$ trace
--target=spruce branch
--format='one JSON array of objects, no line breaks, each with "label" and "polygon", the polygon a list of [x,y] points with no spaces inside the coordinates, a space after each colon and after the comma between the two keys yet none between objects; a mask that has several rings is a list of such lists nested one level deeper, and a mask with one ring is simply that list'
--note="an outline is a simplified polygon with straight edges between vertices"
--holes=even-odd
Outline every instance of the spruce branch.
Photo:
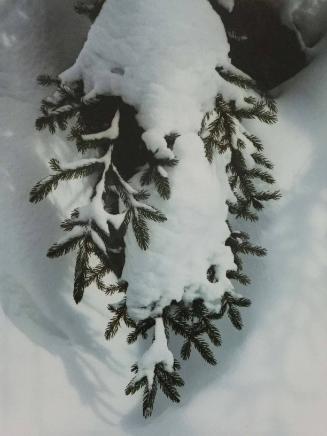
[{"label": "spruce branch", "polygon": [[110,270],[107,265],[101,262],[94,267],[90,267],[87,272],[86,277],[86,282],[87,286],[89,286],[95,282],[97,283],[103,279],[106,274],[110,272]]},{"label": "spruce branch", "polygon": [[[258,137],[252,134],[250,134],[244,130],[243,133],[243,134],[253,145],[257,150],[259,152],[263,151],[264,148],[262,143]],[[261,156],[265,157],[262,155],[261,155]]]},{"label": "spruce branch", "polygon": [[274,169],[273,168],[273,165],[263,154],[259,153],[254,153],[251,155],[255,163],[264,167],[270,170]]},{"label": "spruce branch", "polygon": [[[269,194],[262,194],[269,191],[257,191],[256,186],[256,179],[268,184],[274,184],[275,180],[269,171],[274,167],[263,153],[263,146],[260,140],[254,135],[248,133],[241,123],[242,119],[251,119],[256,118],[263,122],[270,124],[277,120],[275,103],[268,97],[261,93],[253,80],[235,70],[227,71],[220,66],[217,70],[223,79],[245,90],[250,90],[255,93],[243,98],[247,106],[238,107],[235,101],[226,101],[221,93],[217,95],[214,113],[205,116],[200,134],[203,139],[206,155],[209,161],[212,162],[215,150],[223,154],[228,148],[231,153],[231,159],[226,168],[229,175],[230,186],[236,198],[236,202],[227,201],[229,212],[239,218],[256,222],[258,216],[257,212],[263,209],[263,201],[280,199],[280,191],[274,191]],[[254,167],[249,168],[245,155],[249,144],[256,148],[256,152],[250,151],[249,156],[253,159]],[[259,95],[259,99],[253,95]]]},{"label": "spruce branch", "polygon": [[50,247],[46,255],[50,258],[57,258],[67,254],[71,251],[75,250],[81,241],[84,239],[85,235],[84,233],[81,233],[74,236],[70,236],[66,238],[62,241],[56,243]]},{"label": "spruce branch", "polygon": [[82,300],[86,286],[87,271],[89,267],[89,257],[90,253],[88,245],[88,240],[89,238],[87,234],[82,243],[80,243],[78,253],[76,259],[74,281],[74,287],[73,296],[76,303],[77,304]]},{"label": "spruce branch", "polygon": [[40,75],[38,79],[39,84],[43,86],[49,86],[54,85],[56,86],[56,90],[52,96],[42,100],[41,109],[41,114],[37,119],[35,125],[37,130],[41,130],[48,128],[51,133],[55,132],[57,128],[64,130],[67,128],[69,120],[79,113],[84,104],[82,100],[83,92],[83,86],[81,82],[76,82],[72,88],[64,84],[57,78],[53,78],[48,75]]},{"label": "spruce branch", "polygon": [[153,182],[159,194],[162,198],[167,200],[170,198],[171,192],[168,174],[164,167],[171,168],[178,164],[178,159],[156,159],[153,155],[149,153],[149,160],[147,168],[144,171],[142,175],[140,180],[142,186],[149,185]]},{"label": "spruce branch", "polygon": [[131,222],[134,233],[139,246],[142,250],[146,250],[148,248],[150,241],[150,235],[148,226],[145,220],[151,220],[157,222],[162,222],[166,221],[166,217],[161,212],[145,203],[144,202],[150,196],[147,192],[142,190],[138,191],[131,186],[131,184],[124,180],[114,165],[109,168],[107,179],[107,185],[114,187],[125,207],[125,217],[121,226],[121,231],[125,233],[130,222]]},{"label": "spruce branch", "polygon": [[[269,105],[265,99],[257,99],[252,95],[245,98],[248,107],[238,107],[235,101],[226,102],[220,93],[216,99],[215,111],[205,117],[200,134],[203,139],[206,156],[211,163],[216,149],[220,154],[229,149],[232,157],[226,167],[229,177],[229,183],[237,202],[227,201],[229,212],[239,218],[252,221],[258,220],[257,212],[263,209],[263,201],[276,200],[280,198],[279,190],[266,195],[262,195],[263,191],[258,191],[256,187],[256,179],[271,185],[276,182],[269,171],[273,168],[272,163],[262,154],[263,146],[260,140],[254,135],[249,134],[243,127],[241,123],[243,118],[257,118],[261,121],[271,123],[276,121],[276,111],[274,105]],[[228,73],[222,68],[217,70],[224,79],[238,85],[242,88],[257,91],[254,83],[247,77],[238,76],[234,72]],[[254,167],[248,167],[248,161],[245,156],[246,152],[253,159]],[[257,150],[256,152],[248,152],[249,144]]]},{"label": "spruce branch", "polygon": [[245,102],[252,106],[248,108],[239,108],[234,111],[234,115],[238,120],[247,119],[257,119],[262,122],[268,124],[272,124],[276,122],[277,118],[276,113],[270,110],[271,109],[266,110],[266,102],[263,100],[254,101],[251,99],[247,99]]},{"label": "spruce branch", "polygon": [[149,417],[152,413],[158,386],[168,398],[174,402],[180,402],[180,397],[176,388],[185,385],[177,371],[180,367],[178,363],[173,357],[167,346],[167,342],[164,325],[162,318],[156,318],[154,328],[154,335],[152,344],[139,361],[138,363],[132,366],[132,371],[136,374],[126,388],[125,393],[128,395],[136,393],[139,389],[144,388],[143,397],[143,413],[144,417]]},{"label": "spruce branch", "polygon": [[42,74],[37,77],[37,83],[41,86],[47,87],[54,86],[59,87],[60,85],[60,81],[59,79],[48,74]]},{"label": "spruce branch", "polygon": [[59,161],[55,159],[51,159],[49,163],[52,170],[55,171],[55,174],[51,175],[40,181],[32,188],[30,195],[30,200],[33,204],[39,202],[48,196],[53,190],[57,188],[60,181],[67,181],[89,176],[94,173],[103,171],[103,164],[101,161],[95,160],[86,161],[85,163],[81,162],[76,167],[67,165],[61,168]]},{"label": "spruce branch", "polygon": [[250,284],[251,282],[250,278],[245,274],[240,272],[240,271],[229,270],[226,275],[228,279],[236,280],[240,283],[245,286]]},{"label": "spruce branch", "polygon": [[122,281],[119,281],[115,284],[113,284],[107,287],[106,292],[107,295],[112,295],[115,293],[126,293],[128,285],[126,281],[120,280]]},{"label": "spruce branch", "polygon": [[231,304],[228,310],[228,316],[230,320],[236,329],[241,330],[243,326],[243,324],[241,316],[239,310],[234,307]]},{"label": "spruce branch", "polygon": [[131,344],[136,342],[140,336],[144,339],[146,339],[148,335],[148,331],[155,325],[155,320],[152,318],[148,318],[146,319],[141,321],[137,323],[134,327],[133,331],[128,335],[127,340],[128,344]]},{"label": "spruce branch", "polygon": [[129,318],[128,315],[126,301],[126,297],[117,305],[108,305],[108,309],[113,313],[113,315],[107,326],[105,333],[105,338],[108,340],[112,339],[116,335],[118,331],[121,326],[121,322],[124,322],[126,326],[131,327],[135,326],[134,321]]},{"label": "spruce branch", "polygon": [[205,340],[200,337],[194,336],[192,339],[192,343],[196,349],[198,351],[205,361],[211,365],[215,365],[218,363],[217,362],[209,346]]},{"label": "spruce branch", "polygon": [[224,80],[236,85],[237,87],[248,90],[251,89],[257,92],[259,91],[257,87],[256,82],[248,76],[241,74],[240,70],[236,73],[233,71],[227,70],[223,67],[221,66],[216,68],[216,70],[218,73]]},{"label": "spruce branch", "polygon": [[[44,76],[38,80],[44,86],[55,86],[56,90],[52,97],[43,100],[40,117],[35,124],[38,129],[48,127],[52,133],[57,128],[64,129],[71,127],[69,139],[74,140],[80,153],[94,153],[96,158],[84,159],[69,165],[63,165],[56,159],[50,160],[50,168],[54,173],[34,187],[31,193],[31,202],[37,202],[46,197],[60,182],[96,174],[90,180],[92,192],[85,205],[77,208],[61,225],[67,236],[49,249],[48,257],[57,257],[77,250],[74,283],[74,298],[77,304],[82,300],[86,288],[93,284],[108,296],[120,292],[124,298],[118,303],[108,305],[111,316],[105,332],[106,339],[112,339],[124,325],[131,329],[127,337],[128,343],[133,343],[142,338],[153,337],[152,345],[132,368],[134,376],[126,388],[127,396],[143,389],[143,413],[146,418],[151,415],[158,388],[173,402],[180,402],[179,389],[184,383],[178,372],[180,367],[167,347],[171,332],[182,337],[183,342],[180,353],[184,360],[190,358],[194,348],[208,364],[215,365],[217,361],[211,348],[220,346],[222,341],[216,322],[226,315],[237,330],[242,328],[241,308],[249,307],[250,301],[231,291],[221,295],[224,281],[234,280],[244,285],[251,283],[249,277],[242,272],[242,254],[264,256],[267,250],[251,243],[248,235],[243,232],[234,232],[229,225],[230,235],[226,242],[232,252],[236,269],[227,270],[226,277],[218,277],[216,265],[208,268],[207,280],[217,285],[210,285],[210,289],[217,289],[214,311],[209,303],[199,298],[190,303],[187,298],[172,302],[164,308],[160,317],[135,320],[130,318],[127,305],[128,293],[133,292],[132,285],[120,280],[115,284],[106,284],[106,275],[113,271],[120,279],[124,260],[124,238],[129,225],[134,233],[139,246],[143,250],[148,249],[151,239],[149,221],[160,223],[166,221],[165,214],[151,206],[150,191],[135,188],[129,178],[136,174],[139,178],[141,185],[154,187],[162,198],[167,200],[171,197],[170,169],[177,165],[177,159],[158,159],[148,151],[144,153],[144,160],[138,165],[131,164],[127,172],[121,162],[127,147],[121,151],[123,140],[119,135],[120,121],[126,124],[122,102],[115,100],[117,107],[110,127],[106,130],[107,120],[95,120],[92,111],[99,115],[94,106],[88,107],[83,100],[84,92],[82,82],[69,87],[49,76]],[[216,153],[231,156],[226,168],[228,180],[235,196],[235,202],[227,202],[230,213],[238,217],[255,221],[265,202],[280,197],[279,191],[270,191],[261,185],[275,183],[271,173],[273,166],[263,153],[263,145],[257,137],[248,133],[241,123],[243,119],[256,119],[269,124],[276,121],[276,108],[273,100],[261,93],[252,79],[221,69],[217,70],[224,80],[250,92],[240,104],[234,100],[227,101],[221,93],[216,97],[214,112],[205,116],[201,131],[207,158],[212,162]],[[86,14],[93,20],[100,10],[104,0],[92,2],[81,1],[76,6],[77,12]],[[167,148],[173,149],[177,134],[166,135]],[[95,102],[102,115],[108,113],[102,97]]]}]

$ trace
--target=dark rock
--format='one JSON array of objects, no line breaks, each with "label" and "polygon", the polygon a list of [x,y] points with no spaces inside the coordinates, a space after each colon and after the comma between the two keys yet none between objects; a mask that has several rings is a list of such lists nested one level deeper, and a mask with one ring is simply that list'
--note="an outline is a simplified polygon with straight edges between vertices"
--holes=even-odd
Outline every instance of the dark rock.
[{"label": "dark rock", "polygon": [[269,90],[292,77],[306,65],[306,58],[295,32],[282,23],[278,6],[278,1],[260,0],[236,0],[234,10],[230,13],[217,4],[217,0],[209,0],[213,7],[220,15],[226,28],[231,49],[230,54],[233,65],[254,78],[262,89]]}]

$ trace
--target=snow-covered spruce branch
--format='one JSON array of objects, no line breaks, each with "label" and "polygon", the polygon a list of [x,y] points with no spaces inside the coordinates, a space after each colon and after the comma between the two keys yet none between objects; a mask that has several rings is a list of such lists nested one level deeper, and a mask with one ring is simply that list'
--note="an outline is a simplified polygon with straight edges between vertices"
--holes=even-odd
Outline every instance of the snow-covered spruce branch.
[{"label": "snow-covered spruce branch", "polygon": [[[216,365],[216,357],[212,347],[221,346],[221,335],[215,322],[226,315],[237,330],[242,328],[240,308],[249,306],[251,302],[236,291],[237,283],[248,285],[251,279],[243,272],[242,255],[266,255],[265,249],[252,244],[247,234],[234,228],[233,217],[255,221],[267,201],[280,198],[279,192],[266,187],[275,183],[271,173],[272,163],[264,156],[262,143],[244,127],[243,120],[257,119],[268,124],[276,122],[276,106],[272,99],[261,93],[254,81],[230,65],[228,54],[229,50],[224,27],[205,0],[169,0],[137,0],[121,0],[117,2],[93,2],[91,9],[84,1],[80,10],[94,19],[93,13],[101,3],[102,9],[75,64],[55,79],[42,75],[41,84],[57,86],[53,96],[43,101],[41,118],[37,121],[37,128],[64,129],[71,127],[70,139],[76,142],[78,152],[97,153],[96,157],[87,158],[70,165],[52,161],[53,174],[39,183],[32,191],[31,200],[35,202],[43,198],[62,181],[92,174],[93,192],[86,205],[78,208],[61,225],[70,235],[48,250],[51,257],[57,257],[77,248],[74,294],[77,303],[82,298],[85,287],[94,284],[108,295],[119,293],[124,296],[119,303],[107,306],[112,314],[105,333],[107,339],[112,339],[123,325],[131,330],[127,337],[128,344],[149,336],[153,339],[152,345],[132,368],[135,377],[127,387],[126,394],[132,394],[142,388],[144,392],[143,413],[146,417],[151,414],[158,387],[172,400],[179,401],[178,388],[184,384],[178,373],[179,364],[170,353],[168,343],[175,334],[183,338],[180,356],[185,361],[195,349],[209,365]],[[119,280],[116,285],[105,283],[108,271],[114,271]],[[198,19],[190,24],[185,21],[184,10],[189,10]],[[161,74],[159,65],[169,65],[169,74]],[[107,126],[108,113],[112,114],[112,126]],[[120,130],[113,128],[119,120]],[[138,33],[143,38],[133,38]],[[97,258],[95,267],[92,256]]]},{"label": "snow-covered spruce branch", "polygon": [[180,365],[168,348],[167,341],[170,329],[177,335],[181,335],[184,339],[181,351],[181,356],[184,360],[189,359],[193,348],[197,350],[208,364],[213,365],[217,363],[214,355],[207,342],[206,336],[213,346],[221,346],[221,335],[215,324],[216,320],[220,319],[226,314],[236,329],[242,329],[242,321],[239,308],[250,306],[250,301],[233,293],[225,293],[221,299],[220,310],[213,313],[208,310],[202,299],[194,300],[191,305],[187,305],[184,301],[174,302],[164,310],[161,317],[145,320],[135,325],[127,314],[126,299],[117,307],[109,307],[114,315],[107,328],[106,334],[107,340],[116,334],[120,326],[120,321],[124,319],[125,325],[134,329],[128,337],[129,344],[135,342],[139,336],[146,337],[154,331],[154,339],[152,344],[137,363],[132,366],[132,371],[136,374],[128,385],[125,391],[127,395],[132,394],[143,388],[143,414],[146,418],[151,415],[158,387],[162,390],[167,397],[174,402],[180,402],[180,396],[177,389],[185,384],[178,372]]},{"label": "snow-covered spruce branch", "polygon": [[[163,293],[157,301],[154,295],[149,300],[149,306],[140,307],[142,298],[137,292],[138,299],[133,298],[133,282],[129,283],[127,298],[124,302],[126,314],[130,314],[135,319],[140,319],[135,326],[125,322],[133,330],[128,337],[128,342],[132,343],[141,337],[146,337],[153,327],[159,315],[162,319],[168,339],[170,330],[185,339],[181,349],[181,356],[184,360],[190,357],[193,348],[211,365],[216,365],[216,359],[207,341],[214,346],[221,346],[221,335],[214,322],[226,314],[236,329],[241,329],[243,324],[239,308],[250,306],[250,301],[235,292],[231,281],[237,281],[243,285],[250,284],[250,278],[243,272],[242,255],[265,256],[266,250],[251,243],[248,235],[240,231],[234,231],[228,222],[229,235],[225,241],[226,250],[207,268],[206,282],[198,277],[196,282],[185,287],[180,299],[174,293],[170,300],[165,300]],[[281,197],[279,191],[269,191],[264,188],[265,184],[271,185],[275,182],[270,172],[273,166],[263,154],[263,146],[258,138],[248,133],[241,123],[243,119],[257,117],[261,122],[271,123],[276,121],[276,108],[274,102],[262,94],[256,94],[256,85],[249,79],[239,74],[236,81],[235,71],[228,78],[227,82],[232,82],[243,89],[251,89],[250,97],[246,94],[238,105],[232,100],[225,100],[221,94],[217,96],[215,110],[205,116],[200,134],[203,138],[207,159],[215,167],[220,154],[225,154],[226,170],[226,178],[234,197],[233,201],[225,197],[230,213],[245,219],[258,220],[258,211],[264,207],[264,202]],[[127,393],[133,393],[144,387],[143,414],[148,416],[153,407],[157,385],[151,386],[143,376],[133,380],[127,389]],[[147,184],[154,188],[156,184],[150,163],[147,168],[140,176],[141,185],[148,176]],[[117,325],[109,322],[105,337],[109,339],[117,332]],[[165,392],[168,397],[178,402],[178,397]],[[122,273],[125,278],[127,267]],[[228,249],[233,256],[230,260]],[[137,311],[134,303],[139,305]],[[177,386],[171,385],[172,390]],[[177,166],[176,171],[181,171]]]},{"label": "snow-covered spruce branch", "polygon": [[54,133],[57,127],[62,130],[66,130],[69,120],[71,119],[81,110],[83,91],[83,86],[81,82],[77,82],[71,87],[61,83],[59,79],[51,77],[50,75],[40,75],[38,78],[38,83],[42,86],[56,86],[57,88],[55,93],[51,96],[43,100],[42,99],[41,110],[42,115],[36,120],[36,126],[37,130],[48,128],[51,133]]},{"label": "snow-covered spruce branch", "polygon": [[[205,146],[206,155],[209,161],[212,162],[215,150],[219,153],[228,153],[229,158],[226,168],[229,179],[229,183],[235,197],[236,202],[228,200],[229,212],[237,217],[253,221],[258,219],[258,211],[262,210],[266,201],[279,199],[281,195],[278,190],[264,190],[264,184],[272,185],[276,182],[270,172],[273,168],[273,164],[264,156],[262,142],[254,135],[250,134],[242,124],[242,119],[257,119],[262,122],[269,124],[276,122],[277,118],[276,102],[260,93],[257,98],[252,95],[244,97],[242,106],[238,106],[234,100],[226,100],[221,93],[216,98],[215,109],[206,115],[203,121],[201,133]],[[218,73],[228,82],[239,87],[257,92],[256,84],[250,79],[237,72],[229,72],[221,68],[217,68]]]},{"label": "snow-covered spruce branch", "polygon": [[[119,277],[122,267],[116,266],[114,260],[115,254],[122,254],[124,245],[123,237],[130,222],[133,228],[137,242],[142,249],[146,249],[149,243],[149,233],[146,220],[153,220],[157,222],[165,221],[165,216],[157,210],[144,202],[149,197],[145,191],[134,189],[120,174],[113,162],[112,156],[115,141],[119,135],[119,111],[117,111],[109,128],[102,132],[81,135],[81,139],[88,142],[104,140],[108,141],[105,152],[99,158],[85,158],[71,163],[61,164],[55,159],[50,160],[50,167],[54,173],[36,184],[30,193],[30,201],[35,203],[42,200],[57,187],[59,182],[75,179],[96,174],[96,179],[92,194],[87,204],[75,209],[69,218],[64,221],[61,227],[70,234],[51,246],[47,255],[52,258],[59,257],[68,253],[73,250],[78,249],[75,272],[74,297],[76,304],[80,302],[83,296],[85,288],[95,281],[100,289],[107,291],[107,287],[103,283],[101,279],[111,270]],[[108,206],[104,200],[105,196],[119,197],[122,203],[114,213],[108,212]],[[90,267],[90,257],[93,253],[101,263],[94,268]]]},{"label": "snow-covered spruce branch", "polygon": [[[170,198],[171,192],[168,173],[165,168],[171,168],[177,165],[179,161],[175,158],[169,159],[159,159],[154,157],[152,153],[148,153],[148,162],[141,176],[140,182],[142,186],[149,185],[153,183],[159,194],[162,198],[167,200]],[[176,135],[173,135],[169,138],[167,138],[167,144],[169,147],[169,140],[173,144],[176,139]]]},{"label": "snow-covered spruce branch", "polygon": [[149,349],[145,352],[141,358],[132,368],[135,375],[127,387],[125,391],[127,395],[133,394],[142,388],[144,389],[143,398],[143,413],[146,418],[152,414],[153,406],[158,386],[159,385],[161,389],[170,400],[174,402],[180,402],[180,397],[176,387],[184,386],[184,382],[177,371],[180,367],[168,347],[163,318],[159,317],[154,320],[154,327],[153,342]]}]

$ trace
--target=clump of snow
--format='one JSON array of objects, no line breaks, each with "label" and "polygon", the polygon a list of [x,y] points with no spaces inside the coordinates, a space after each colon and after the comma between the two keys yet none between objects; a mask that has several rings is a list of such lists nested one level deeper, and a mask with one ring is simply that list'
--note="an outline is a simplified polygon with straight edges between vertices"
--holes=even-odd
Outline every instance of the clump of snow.
[{"label": "clump of snow", "polygon": [[154,339],[152,344],[150,347],[142,356],[138,361],[138,371],[137,375],[134,380],[134,382],[140,380],[144,377],[147,377],[148,383],[150,390],[153,383],[155,366],[159,363],[163,363],[165,370],[169,372],[173,372],[174,358],[172,352],[168,349],[167,340],[165,333],[165,330],[162,318],[155,318],[155,326]]},{"label": "clump of snow", "polygon": [[[187,302],[195,295],[204,298],[211,310],[219,310],[221,295],[231,287],[230,281],[225,281],[226,270],[235,268],[230,248],[225,246],[225,242],[229,235],[229,230],[226,223],[227,211],[226,200],[231,194],[225,171],[228,155],[218,156],[211,165],[206,158],[202,141],[198,135],[190,133],[176,139],[174,151],[180,163],[174,168],[168,168],[167,171],[171,185],[171,198],[167,201],[162,199],[153,188],[149,203],[163,212],[168,220],[163,223],[149,222],[151,239],[148,250],[143,252],[139,249],[132,229],[128,230],[126,238],[126,259],[122,278],[130,283],[127,294],[128,313],[135,319],[142,319],[160,314],[163,308],[173,300],[180,301],[183,297]],[[207,270],[213,264],[221,265],[220,282],[211,285],[207,280]]]},{"label": "clump of snow", "polygon": [[86,94],[85,100],[92,99],[98,95],[108,94],[121,96],[125,102],[136,107],[138,114],[138,121],[145,131],[143,138],[148,148],[155,153],[157,157],[172,157],[172,152],[167,147],[164,137],[172,132],[186,133],[198,131],[205,113],[211,108],[221,82],[219,75],[215,71],[216,65],[229,65],[228,55],[229,49],[223,24],[208,2],[196,0],[110,0],[105,3],[99,16],[91,28],[86,42],[74,65],[59,76],[64,83],[83,79]]}]

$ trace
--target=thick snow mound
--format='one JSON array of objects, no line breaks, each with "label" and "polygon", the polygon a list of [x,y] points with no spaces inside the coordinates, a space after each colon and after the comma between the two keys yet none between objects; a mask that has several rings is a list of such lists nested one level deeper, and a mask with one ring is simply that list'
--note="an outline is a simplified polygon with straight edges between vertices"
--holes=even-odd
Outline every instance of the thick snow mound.
[{"label": "thick snow mound", "polygon": [[99,95],[109,94],[121,96],[125,102],[136,107],[138,111],[138,121],[145,131],[143,138],[149,149],[157,153],[158,157],[170,157],[173,153],[167,148],[164,136],[173,132],[183,133],[198,132],[205,112],[211,109],[213,100],[217,93],[219,84],[219,77],[215,70],[215,66],[227,64],[229,48],[223,25],[207,1],[191,0],[109,0],[104,5],[102,11],[90,31],[86,42],[75,64],[60,76],[64,83],[82,79],[85,85],[86,99],[91,99]]},{"label": "thick snow mound", "polygon": [[[129,314],[135,318],[144,319],[151,315],[154,316],[173,300],[179,301],[183,298],[191,301],[195,298],[204,298],[209,309],[215,311],[220,311],[220,298],[225,291],[230,291],[232,286],[225,276],[228,269],[235,269],[234,260],[230,248],[225,246],[225,242],[229,235],[226,219],[227,215],[226,197],[232,197],[225,171],[227,156],[220,156],[211,165],[206,158],[202,141],[199,136],[191,133],[180,137],[176,141],[174,149],[179,160],[177,167],[168,170],[172,191],[171,197],[168,201],[162,200],[155,191],[150,198],[150,203],[164,212],[167,218],[166,223],[151,223],[150,228],[150,246],[146,252],[139,250],[132,229],[129,229],[126,240],[126,260],[123,272],[123,278],[130,283],[127,301]],[[207,270],[212,264],[220,266],[219,283],[209,283],[207,279]],[[150,312],[153,302],[156,310]]]}]

